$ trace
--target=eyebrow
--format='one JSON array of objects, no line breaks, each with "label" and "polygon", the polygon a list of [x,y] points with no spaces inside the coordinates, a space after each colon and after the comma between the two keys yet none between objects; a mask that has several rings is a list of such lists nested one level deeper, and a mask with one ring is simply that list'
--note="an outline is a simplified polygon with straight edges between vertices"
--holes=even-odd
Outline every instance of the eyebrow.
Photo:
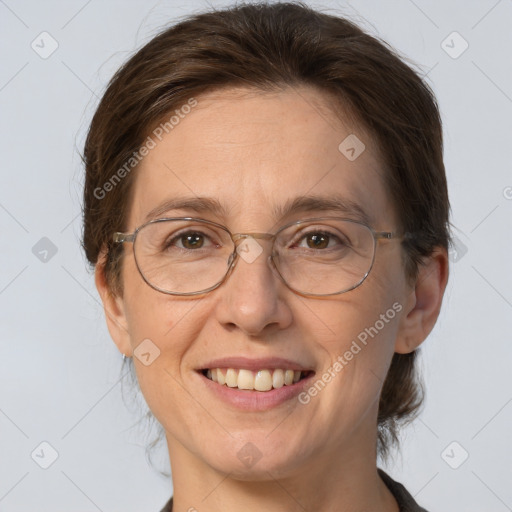
[{"label": "eyebrow", "polygon": [[[334,212],[362,222],[368,225],[372,225],[370,217],[358,203],[338,195],[320,196],[309,195],[294,198],[289,200],[283,205],[275,205],[272,212],[276,219],[281,219],[295,213],[310,212]],[[161,203],[151,210],[146,216],[144,222],[159,218],[164,214],[172,210],[185,210],[196,213],[210,213],[221,217],[226,215],[226,210],[218,200],[210,197],[180,197],[166,200]]]}]

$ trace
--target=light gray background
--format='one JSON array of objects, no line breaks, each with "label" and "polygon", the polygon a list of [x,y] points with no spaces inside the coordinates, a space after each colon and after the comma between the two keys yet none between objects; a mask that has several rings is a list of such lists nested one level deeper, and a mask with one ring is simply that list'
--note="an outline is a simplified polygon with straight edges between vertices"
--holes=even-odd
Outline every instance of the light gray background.
[{"label": "light gray background", "polygon": [[[1,322],[0,383],[0,511],[157,511],[172,493],[171,483],[148,466],[143,448],[150,439],[143,424],[131,429],[145,409],[126,408],[121,395],[121,357],[108,335],[92,277],[80,249],[82,168],[78,152],[82,150],[86,127],[109,78],[127,57],[172,19],[208,7],[205,1],[184,2],[102,1],[28,1],[0,0],[0,153],[1,157],[0,216],[0,314]],[[402,453],[388,469],[429,511],[502,512],[512,509],[512,445],[510,439],[512,416],[512,275],[510,271],[512,220],[512,0],[436,1],[416,0],[327,2],[310,4],[335,13],[344,13],[418,63],[438,97],[444,121],[446,165],[458,246],[440,319],[423,349],[422,365],[428,389],[426,407],[420,419],[405,432]],[[49,32],[60,46],[48,59],[42,59],[30,46],[43,30]],[[58,250],[43,263],[32,251],[41,237],[48,237]],[[59,453],[56,461],[45,471],[33,459],[43,462],[51,452],[38,446],[45,440]],[[164,445],[155,467],[168,470]],[[451,32],[457,31],[470,47],[456,59],[463,41]],[[129,384],[124,387],[127,400],[131,394]],[[216,8],[230,3],[212,1]],[[462,461],[465,451],[470,457],[455,470]]]}]

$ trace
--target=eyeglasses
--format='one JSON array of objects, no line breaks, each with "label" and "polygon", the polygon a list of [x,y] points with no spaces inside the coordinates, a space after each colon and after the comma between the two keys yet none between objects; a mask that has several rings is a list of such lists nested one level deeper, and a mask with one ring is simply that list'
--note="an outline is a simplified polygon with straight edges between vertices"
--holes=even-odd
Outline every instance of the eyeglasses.
[{"label": "eyeglasses", "polygon": [[133,242],[134,256],[137,268],[145,282],[157,291],[172,295],[196,295],[214,290],[224,282],[240,258],[249,263],[254,262],[264,250],[257,240],[272,241],[271,253],[267,261],[288,288],[299,294],[312,297],[335,295],[349,291],[361,285],[370,272],[374,263],[377,241],[381,240],[402,239],[408,234],[400,236],[392,232],[376,232],[370,227],[358,221],[335,217],[310,218],[285,225],[274,234],[266,233],[231,233],[225,226],[203,219],[188,217],[155,219],[144,224],[131,233],[115,232],[113,238],[115,243]]}]

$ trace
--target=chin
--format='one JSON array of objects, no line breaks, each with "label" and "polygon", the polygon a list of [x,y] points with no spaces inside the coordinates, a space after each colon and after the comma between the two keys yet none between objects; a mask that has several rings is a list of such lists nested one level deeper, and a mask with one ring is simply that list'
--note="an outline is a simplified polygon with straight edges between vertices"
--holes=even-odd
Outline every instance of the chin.
[{"label": "chin", "polygon": [[[233,453],[232,445],[216,454],[209,460],[205,458],[207,463],[217,471],[225,474],[229,474],[230,478],[242,481],[269,481],[278,477],[283,477],[297,472],[297,468],[304,465],[303,455],[298,456],[298,450],[294,452],[286,443],[282,443],[279,448],[269,446],[268,439],[267,444],[260,449],[254,444],[250,442],[243,444]],[[222,460],[222,465],[217,462]],[[229,451],[230,457],[226,456]],[[261,442],[259,446],[263,446]]]}]

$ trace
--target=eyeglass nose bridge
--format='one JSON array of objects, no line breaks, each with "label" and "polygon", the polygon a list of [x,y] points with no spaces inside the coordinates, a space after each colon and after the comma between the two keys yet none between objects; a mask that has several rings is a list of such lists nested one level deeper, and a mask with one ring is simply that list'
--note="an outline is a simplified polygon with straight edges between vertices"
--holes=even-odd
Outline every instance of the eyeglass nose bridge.
[{"label": "eyeglass nose bridge", "polygon": [[[230,234],[232,240],[235,246],[234,251],[230,259],[230,265],[236,261],[235,253],[237,255],[240,242],[253,238],[251,239],[269,240],[273,242],[277,236],[276,234],[257,232],[250,232],[248,233],[240,233]],[[272,260],[273,249],[270,258]]]},{"label": "eyeglass nose bridge", "polygon": [[[248,239],[257,239],[274,241],[277,235],[276,234],[257,232],[250,232],[248,233],[240,233],[230,234],[235,247],[233,252],[230,256],[228,262],[228,267],[229,269],[224,279],[226,279],[233,270],[240,256],[238,248],[240,243]],[[267,262],[270,266],[272,270],[277,270],[275,267],[275,263],[273,258],[274,254],[273,249],[271,253],[267,258]]]},{"label": "eyeglass nose bridge", "polygon": [[231,234],[232,239],[235,244],[241,240],[248,239],[246,238],[263,239],[270,240],[275,239],[276,235],[269,233],[265,233],[256,232],[252,233],[239,233]]}]

